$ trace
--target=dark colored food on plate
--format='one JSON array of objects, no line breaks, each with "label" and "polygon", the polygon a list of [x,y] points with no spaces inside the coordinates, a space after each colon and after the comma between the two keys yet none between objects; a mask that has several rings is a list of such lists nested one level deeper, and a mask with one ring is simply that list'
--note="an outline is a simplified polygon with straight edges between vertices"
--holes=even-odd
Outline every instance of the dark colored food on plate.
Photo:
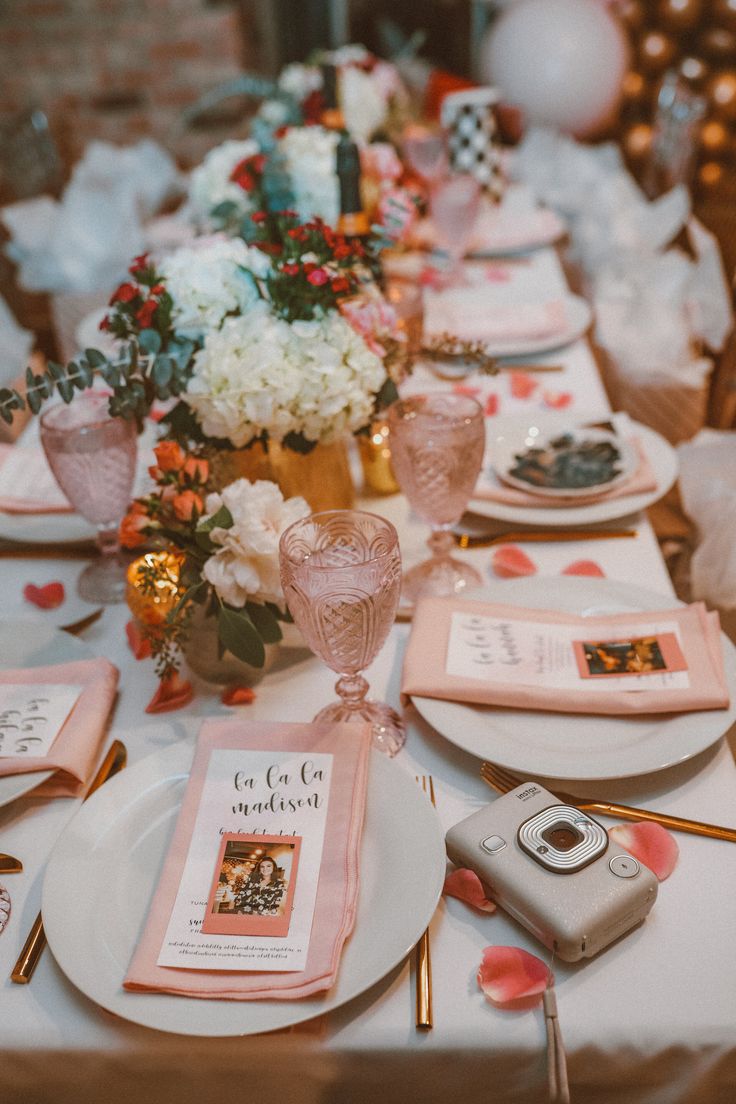
[{"label": "dark colored food on plate", "polygon": [[543,447],[532,447],[515,456],[516,463],[509,471],[510,475],[535,487],[566,489],[583,489],[608,483],[621,474],[621,469],[616,466],[622,457],[618,449],[610,440],[577,439],[569,432],[550,441]]}]

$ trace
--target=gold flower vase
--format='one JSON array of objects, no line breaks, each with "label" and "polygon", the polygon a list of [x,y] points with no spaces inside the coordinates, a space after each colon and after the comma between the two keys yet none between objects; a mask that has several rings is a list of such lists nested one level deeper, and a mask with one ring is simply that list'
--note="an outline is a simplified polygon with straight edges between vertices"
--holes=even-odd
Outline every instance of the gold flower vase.
[{"label": "gold flower vase", "polygon": [[219,685],[236,684],[242,686],[254,686],[262,679],[274,663],[280,648],[280,643],[265,644],[265,661],[262,667],[256,667],[238,658],[227,650],[221,653],[219,642],[217,620],[215,616],[207,613],[205,605],[198,605],[192,614],[189,626],[188,637],[183,649],[183,654],[190,671],[204,680]]},{"label": "gold flower vase", "polygon": [[218,486],[223,487],[236,479],[244,477],[250,480],[271,480],[277,484],[286,499],[300,494],[307,502],[313,512],[335,509],[350,509],[354,500],[354,490],[345,440],[340,439],[330,444],[318,444],[307,454],[297,453],[271,440],[265,448],[260,441],[248,448],[219,453],[213,463],[213,474]]}]

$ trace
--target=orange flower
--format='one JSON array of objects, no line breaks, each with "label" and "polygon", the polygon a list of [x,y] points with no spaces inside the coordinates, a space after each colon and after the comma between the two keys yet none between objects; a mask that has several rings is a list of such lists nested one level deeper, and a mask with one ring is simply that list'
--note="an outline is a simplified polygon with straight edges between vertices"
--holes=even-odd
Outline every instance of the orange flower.
[{"label": "orange flower", "polygon": [[164,472],[180,470],[184,465],[186,458],[184,453],[180,446],[174,441],[164,440],[153,449],[160,469]]},{"label": "orange flower", "polygon": [[191,456],[187,458],[183,468],[184,473],[193,481],[204,483],[207,481],[209,474],[209,464],[207,460]]},{"label": "orange flower", "polygon": [[150,519],[147,515],[143,506],[137,502],[133,502],[129,511],[123,519],[119,528],[119,537],[121,545],[126,548],[133,549],[145,544],[146,536],[143,531],[150,523]]},{"label": "orange flower", "polygon": [[175,495],[172,501],[172,505],[175,516],[181,521],[190,521],[194,513],[201,514],[203,510],[203,502],[201,496],[190,490],[186,490]]}]

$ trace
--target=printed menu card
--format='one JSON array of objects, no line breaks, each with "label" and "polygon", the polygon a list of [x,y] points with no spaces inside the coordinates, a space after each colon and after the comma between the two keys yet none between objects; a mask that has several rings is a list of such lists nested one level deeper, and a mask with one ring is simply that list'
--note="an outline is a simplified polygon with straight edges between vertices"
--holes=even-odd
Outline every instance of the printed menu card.
[{"label": "printed menu card", "polygon": [[334,981],[342,947],[353,926],[357,901],[359,850],[364,812],[371,733],[369,725],[247,723],[237,720],[212,720],[203,725],[172,843],[152,903],[146,926],[124,982],[125,989],[228,999],[298,998],[330,988]]},{"label": "printed menu card", "polygon": [[670,610],[584,617],[558,612],[455,599],[424,599],[415,612],[402,675],[402,694],[511,707],[567,712],[617,715],[678,712],[725,708],[729,705],[718,616],[699,603]]}]

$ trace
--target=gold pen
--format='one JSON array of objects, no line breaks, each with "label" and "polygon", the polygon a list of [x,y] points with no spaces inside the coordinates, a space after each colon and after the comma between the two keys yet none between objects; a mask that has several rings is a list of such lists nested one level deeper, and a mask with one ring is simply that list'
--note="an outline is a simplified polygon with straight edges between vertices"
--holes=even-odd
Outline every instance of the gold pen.
[{"label": "gold pen", "polygon": [[[10,976],[12,982],[19,984],[27,984],[30,980],[46,943],[42,915],[39,911]],[[124,743],[116,739],[110,747],[84,799],[86,801],[104,782],[122,769],[126,765],[127,753]]]}]

